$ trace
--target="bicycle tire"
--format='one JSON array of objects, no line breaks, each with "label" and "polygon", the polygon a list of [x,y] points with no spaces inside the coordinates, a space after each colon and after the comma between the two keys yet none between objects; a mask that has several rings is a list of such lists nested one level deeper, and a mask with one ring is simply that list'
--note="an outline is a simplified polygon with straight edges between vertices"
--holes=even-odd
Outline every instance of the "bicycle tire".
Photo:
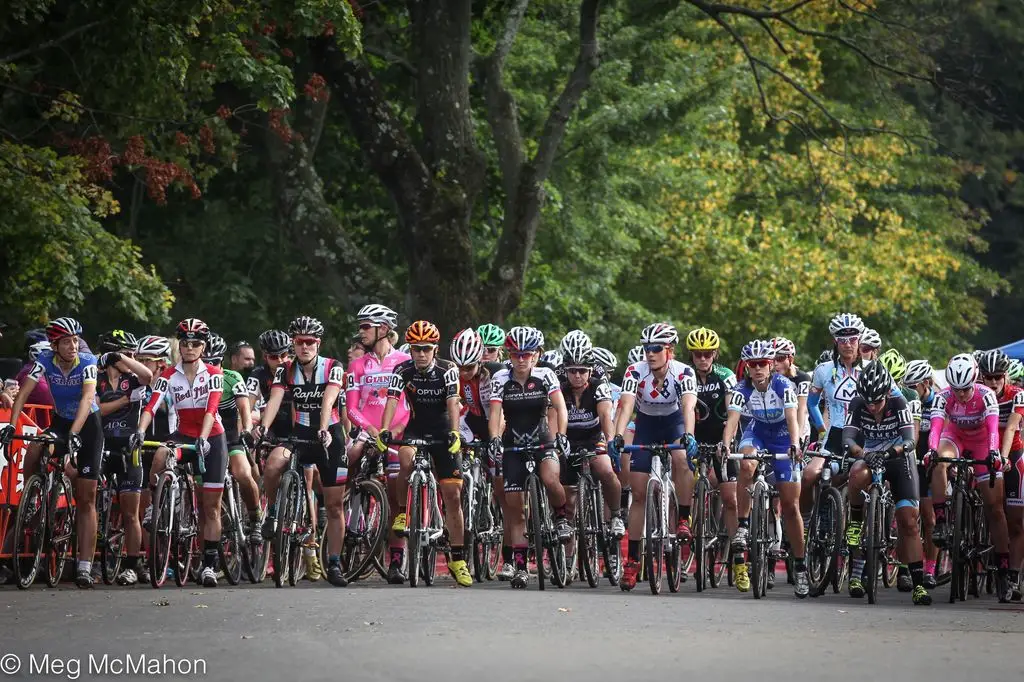
[{"label": "bicycle tire", "polygon": [[174,516],[174,497],[172,493],[172,475],[164,473],[159,479],[152,497],[153,510],[148,555],[148,562],[150,574],[150,584],[155,589],[161,587],[166,579],[171,560],[171,556],[175,549],[173,536]]},{"label": "bicycle tire", "polygon": [[[463,513],[463,547],[466,552],[472,551],[476,544],[476,534],[477,530],[475,512],[479,504],[479,491],[477,477],[470,477],[474,484],[468,487],[464,484],[460,492],[460,503]],[[463,558],[470,559],[467,555]]]},{"label": "bicycle tire", "polygon": [[839,570],[838,555],[843,539],[842,512],[842,501],[836,488],[830,486],[822,489],[812,508],[811,525],[808,531],[808,539],[806,551],[808,573],[812,596],[823,596],[829,584],[835,582],[835,572]]},{"label": "bicycle tire", "polygon": [[897,553],[897,536],[895,514],[895,506],[887,501],[885,505],[885,512],[882,530],[885,540],[884,551],[882,555],[882,581],[885,588],[890,589],[896,584],[899,565]]},{"label": "bicycle tire", "polygon": [[[428,474],[426,488],[426,498],[425,502],[429,511],[430,522],[427,526],[429,533],[423,554],[423,560],[421,568],[425,586],[431,587],[435,580],[438,549],[438,540],[429,539],[438,531],[443,529],[443,510],[435,479]],[[432,501],[437,501],[438,507],[436,515]]]},{"label": "bicycle tire", "polygon": [[102,544],[100,548],[101,562],[101,571],[103,582],[107,585],[112,585],[120,572],[120,567],[122,562],[125,537],[125,532],[123,526],[123,518],[120,511],[119,497],[116,493],[109,489],[104,492],[105,500],[99,526],[102,530]]},{"label": "bicycle tire", "polygon": [[527,479],[529,510],[528,508],[529,530],[527,539],[533,550],[537,566],[538,587],[541,591],[545,590],[545,573],[543,564],[544,550],[544,528],[542,518],[542,509],[540,501],[540,480],[538,476],[530,474]]},{"label": "bicycle tire", "polygon": [[63,473],[54,477],[54,485],[50,492],[51,498],[47,508],[49,516],[47,527],[49,558],[47,562],[47,585],[55,588],[63,577],[69,558],[73,557],[76,549],[76,516],[73,502],[74,498],[69,479]]},{"label": "bicycle tire", "polygon": [[[226,579],[231,586],[237,585],[241,580],[243,568],[241,554],[241,544],[236,536],[241,534],[239,528],[240,520],[236,515],[237,511],[234,507],[233,491],[229,494],[222,494],[221,501],[221,538],[217,548],[220,565]],[[225,485],[224,493],[229,493],[229,486]]]},{"label": "bicycle tire", "polygon": [[[387,521],[390,517],[390,506],[383,486],[377,479],[365,479],[356,484],[360,497],[359,523],[360,527],[353,542],[349,542],[352,529],[347,527],[343,553],[349,556],[349,566],[348,577],[350,581],[367,577],[373,572],[373,561],[380,554],[386,543],[387,537]],[[326,553],[328,542],[323,542],[324,549]],[[352,562],[358,557],[358,564],[353,566]],[[354,514],[355,509],[349,513]]]},{"label": "bicycle tire", "polygon": [[408,552],[408,569],[409,587],[414,588],[419,586],[422,549],[423,501],[424,484],[417,482],[410,485],[408,513],[409,519],[407,536]]},{"label": "bicycle tire", "polygon": [[[668,517],[665,523],[669,536],[663,544],[663,551],[665,566],[664,570],[670,592],[674,593],[678,592],[686,572],[682,562],[682,553],[684,548],[690,548],[689,544],[678,537],[677,530],[680,519],[678,501],[674,485],[665,486],[669,499],[668,504]],[[691,564],[694,557],[691,549]]]},{"label": "bicycle tire", "polygon": [[289,526],[289,534],[288,539],[290,546],[289,552],[288,579],[289,585],[293,587],[305,576],[304,546],[303,541],[311,526],[309,517],[308,500],[306,496],[306,489],[305,480],[295,473],[291,487],[288,504],[291,509],[292,522]]},{"label": "bicycle tire", "polygon": [[709,567],[709,561],[714,562],[714,558],[709,556],[708,517],[711,511],[710,506],[710,486],[708,481],[702,477],[699,477],[696,484],[693,497],[694,503],[692,515],[692,526],[695,588],[698,593],[702,592],[707,585],[710,573],[714,570],[712,562]]},{"label": "bicycle tire", "polygon": [[594,485],[589,476],[581,476],[577,488],[577,538],[576,555],[580,570],[590,588],[596,588],[601,577],[599,563],[598,538],[602,532],[601,514],[603,513],[603,505],[599,508],[597,504],[598,496]]},{"label": "bicycle tire", "polygon": [[728,571],[730,558],[729,551],[730,540],[724,518],[724,505],[719,491],[712,491],[712,512],[708,517],[708,531],[709,537],[715,537],[715,545],[710,555],[708,577],[708,583],[712,588],[717,588],[721,585],[722,579]]},{"label": "bicycle tire", "polygon": [[754,599],[760,599],[765,597],[767,592],[768,570],[767,564],[769,560],[768,551],[771,541],[769,534],[769,507],[768,492],[761,484],[756,486],[751,509],[749,543],[748,557],[750,565],[751,583]]},{"label": "bicycle tire", "polygon": [[291,514],[287,502],[293,482],[292,478],[287,471],[280,480],[277,493],[278,507],[278,515],[277,526],[272,543],[271,550],[273,565],[273,578],[275,587],[281,588],[287,580],[290,563],[290,531],[285,530],[286,523],[290,523]]},{"label": "bicycle tire", "polygon": [[868,499],[864,509],[865,522],[863,538],[865,564],[863,577],[865,589],[869,604],[875,604],[877,599],[879,578],[882,567],[881,562],[884,549],[884,511],[879,490],[875,487],[870,490]]},{"label": "bicycle tire", "polygon": [[645,527],[644,534],[644,568],[652,594],[660,594],[662,586],[662,579],[664,571],[664,548],[661,536],[662,520],[661,516],[662,506],[660,498],[661,490],[661,483],[652,479],[648,483],[646,494]]},{"label": "bicycle tire", "polygon": [[488,548],[486,570],[486,579],[493,581],[497,576],[502,563],[503,529],[503,514],[499,501],[493,496],[493,491],[489,491],[488,496],[490,507],[491,531],[487,544]]},{"label": "bicycle tire", "polygon": [[[965,541],[964,536],[965,524],[970,523],[968,516],[966,501],[962,490],[956,489],[953,495],[953,508],[952,531],[950,540],[949,555],[951,563],[950,598],[950,603],[954,603],[958,599],[965,602],[967,586],[967,559],[965,555]],[[947,523],[949,523],[949,511],[947,507]]]},{"label": "bicycle tire", "polygon": [[[47,517],[44,493],[44,479],[40,474],[34,474],[26,482],[22,491],[16,515],[14,530],[14,544],[12,550],[12,561],[17,586],[21,589],[27,589],[33,584],[43,560],[47,543],[46,523]],[[23,557],[26,553],[31,558]]]},{"label": "bicycle tire", "polygon": [[194,483],[190,476],[179,477],[179,521],[174,530],[175,560],[174,579],[177,586],[184,586],[191,575],[194,563],[196,562],[199,549],[199,523],[196,502]]},{"label": "bicycle tire", "polygon": [[472,546],[473,572],[475,582],[482,582],[488,579],[487,573],[488,553],[488,543],[486,539],[490,530],[490,501],[488,495],[490,488],[487,482],[482,476],[482,470],[478,468],[474,493],[476,500],[474,507],[474,533]]}]

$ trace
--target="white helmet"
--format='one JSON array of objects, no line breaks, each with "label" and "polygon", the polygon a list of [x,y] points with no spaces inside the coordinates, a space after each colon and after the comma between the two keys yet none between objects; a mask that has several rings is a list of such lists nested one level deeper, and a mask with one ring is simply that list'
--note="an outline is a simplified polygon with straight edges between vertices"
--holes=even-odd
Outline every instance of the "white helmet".
[{"label": "white helmet", "polygon": [[564,336],[561,342],[560,347],[561,353],[564,359],[571,363],[575,363],[580,365],[589,364],[589,360],[593,345],[591,340],[587,334],[581,330],[573,330]]},{"label": "white helmet", "polygon": [[641,344],[674,344],[678,343],[678,333],[675,327],[668,323],[655,323],[645,327],[641,334]]},{"label": "white helmet", "polygon": [[594,347],[592,350],[593,361],[608,371],[616,370],[617,364],[617,358],[610,350],[600,347]]},{"label": "white helmet", "polygon": [[635,364],[644,360],[644,354],[643,347],[638,345],[634,347],[628,352],[627,361],[630,365]]},{"label": "white helmet", "polygon": [[386,306],[379,304],[368,304],[360,309],[357,314],[357,320],[360,322],[369,322],[380,325],[381,324],[385,325],[394,330],[397,326],[397,313]]},{"label": "white helmet", "polygon": [[481,336],[472,328],[468,328],[459,332],[452,340],[450,346],[450,356],[453,362],[459,366],[465,366],[474,364],[480,361],[483,353],[483,345]]},{"label": "white helmet", "polygon": [[39,341],[30,346],[28,351],[29,361],[35,362],[38,358],[40,352],[46,350],[51,350],[51,344],[47,341]]},{"label": "white helmet", "polygon": [[399,352],[407,354],[407,355],[410,354],[410,344],[406,343],[404,343],[399,346]]},{"label": "white helmet", "polygon": [[833,337],[844,336],[857,336],[863,334],[865,330],[865,326],[861,318],[857,315],[849,313],[839,313],[831,319],[829,326],[829,332]]},{"label": "white helmet", "polygon": [[945,378],[949,386],[955,389],[964,389],[969,388],[975,384],[978,376],[978,368],[976,363],[970,354],[963,353],[953,356],[950,360],[945,372]]},{"label": "white helmet", "polygon": [[880,349],[882,343],[882,339],[876,330],[869,328],[865,328],[861,336],[860,341],[861,347],[865,347],[871,349]]},{"label": "white helmet", "polygon": [[150,335],[142,337],[138,341],[138,346],[136,352],[137,356],[153,357],[158,359],[162,358],[168,360],[170,359],[171,349],[169,340],[165,337],[154,335]]},{"label": "white helmet", "polygon": [[906,370],[903,380],[903,384],[907,386],[913,386],[927,379],[933,379],[933,369],[929,363],[925,360],[914,360],[907,363]]},{"label": "white helmet", "polygon": [[775,350],[776,356],[796,356],[796,350],[794,342],[784,337],[779,336],[772,339]]},{"label": "white helmet", "polygon": [[557,350],[550,350],[544,352],[540,357],[539,362],[547,363],[556,368],[561,367],[563,363],[563,360],[561,352]]}]

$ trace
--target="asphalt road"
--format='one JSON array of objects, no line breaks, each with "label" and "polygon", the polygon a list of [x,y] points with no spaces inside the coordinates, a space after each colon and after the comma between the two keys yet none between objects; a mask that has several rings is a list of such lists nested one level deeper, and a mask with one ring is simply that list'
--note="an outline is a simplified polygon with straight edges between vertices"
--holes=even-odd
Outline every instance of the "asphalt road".
[{"label": "asphalt road", "polygon": [[[321,583],[275,589],[271,581],[260,586],[204,588],[101,587],[85,592],[70,586],[51,590],[37,585],[25,592],[8,585],[0,589],[0,679],[94,679],[114,676],[125,659],[170,670],[163,658],[196,660],[193,673],[173,679],[382,681],[425,680],[548,681],[661,679],[674,680],[699,676],[710,682],[783,674],[794,679],[863,680],[882,678],[901,680],[1021,679],[1024,605],[998,605],[992,595],[949,606],[945,587],[933,592],[937,602],[931,607],[912,607],[909,595],[886,589],[877,605],[831,593],[819,599],[797,600],[781,574],[776,589],[759,602],[726,586],[697,595],[692,580],[677,594],[652,595],[643,583],[629,595],[605,584],[595,590],[578,583],[565,589],[514,591],[505,583],[478,584],[463,590],[445,576],[431,588],[392,587],[375,580],[338,590]],[[13,654],[21,668],[12,676]]]}]

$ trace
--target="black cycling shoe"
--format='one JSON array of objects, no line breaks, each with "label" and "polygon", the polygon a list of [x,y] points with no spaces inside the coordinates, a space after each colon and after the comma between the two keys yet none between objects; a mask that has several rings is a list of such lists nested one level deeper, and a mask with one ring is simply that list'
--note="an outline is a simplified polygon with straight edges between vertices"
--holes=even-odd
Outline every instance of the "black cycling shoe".
[{"label": "black cycling shoe", "polygon": [[327,579],[330,584],[339,587],[346,587],[349,583],[339,563],[329,564],[327,571]]},{"label": "black cycling shoe", "polygon": [[922,584],[925,588],[929,590],[933,589],[937,587],[937,582],[934,575],[930,573],[925,572],[923,579]]},{"label": "black cycling shoe", "polygon": [[394,585],[400,585],[405,583],[406,579],[406,575],[399,564],[395,563],[392,563],[389,568],[387,576],[387,583]]}]

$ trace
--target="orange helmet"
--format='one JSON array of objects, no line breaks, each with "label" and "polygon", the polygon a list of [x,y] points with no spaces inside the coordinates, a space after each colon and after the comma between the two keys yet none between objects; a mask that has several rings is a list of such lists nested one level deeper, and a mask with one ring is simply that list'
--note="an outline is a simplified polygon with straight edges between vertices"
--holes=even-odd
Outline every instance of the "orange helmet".
[{"label": "orange helmet", "polygon": [[423,320],[419,320],[412,323],[407,329],[405,333],[405,341],[411,345],[418,344],[438,344],[440,340],[440,333],[437,327],[433,323]]}]

